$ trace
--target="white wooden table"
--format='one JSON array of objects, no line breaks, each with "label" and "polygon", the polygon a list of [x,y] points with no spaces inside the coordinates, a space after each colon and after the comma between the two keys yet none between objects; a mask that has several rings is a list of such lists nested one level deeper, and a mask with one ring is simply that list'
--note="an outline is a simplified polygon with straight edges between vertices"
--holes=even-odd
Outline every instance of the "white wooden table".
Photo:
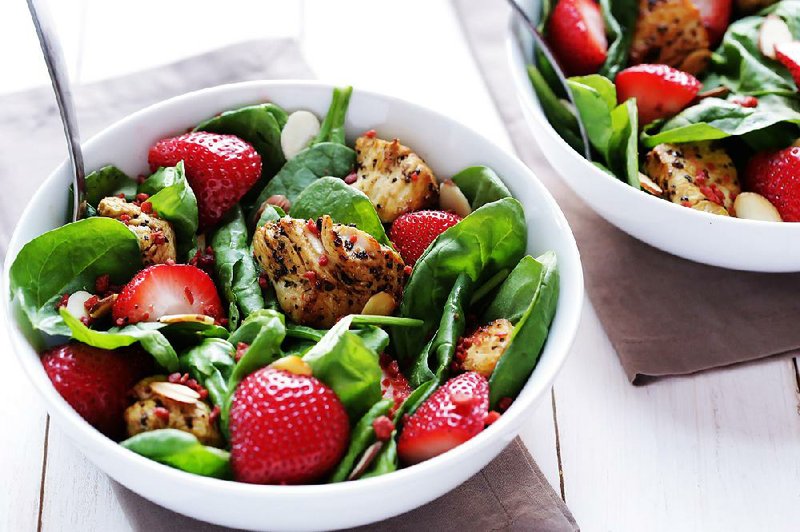
[{"label": "white wooden table", "polygon": [[[590,303],[586,305],[577,341],[548,401],[532,414],[522,436],[555,489],[561,493],[584,531],[693,530],[800,530],[800,418],[798,414],[798,376],[793,360],[776,360],[660,382],[638,389],[629,384]],[[510,143],[468,49],[450,3],[445,0],[408,0],[401,2],[358,0],[255,1],[145,0],[118,3],[112,0],[72,0],[53,3],[74,82],[85,83],[157,65],[242,40],[271,36],[289,36],[297,38],[318,78],[391,93],[443,111],[482,131],[510,150]],[[0,335],[0,530],[127,530],[147,528],[131,520],[125,507],[133,496],[120,489],[76,451],[61,432],[50,426],[42,405],[15,362],[4,330]],[[48,83],[46,73],[23,0],[2,0],[0,10],[0,94]],[[388,43],[400,44],[406,60],[416,65],[416,76],[376,77],[373,73]]]}]

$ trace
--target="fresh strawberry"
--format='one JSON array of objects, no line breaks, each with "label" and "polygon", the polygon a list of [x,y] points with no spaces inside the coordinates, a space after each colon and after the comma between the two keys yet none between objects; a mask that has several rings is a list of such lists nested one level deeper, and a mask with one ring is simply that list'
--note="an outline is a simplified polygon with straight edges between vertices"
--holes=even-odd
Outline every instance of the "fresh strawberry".
[{"label": "fresh strawberry", "polygon": [[710,44],[713,48],[720,42],[729,24],[732,10],[732,0],[693,0],[694,5],[698,8],[704,25],[708,33]]},{"label": "fresh strawberry", "polygon": [[449,380],[421,405],[415,413],[406,420],[398,442],[398,454],[404,463],[415,464],[439,455],[467,441],[482,431],[488,415],[489,395],[489,386],[486,378],[475,372],[467,372]]},{"label": "fresh strawberry", "polygon": [[775,206],[784,222],[800,222],[800,147],[793,146],[779,151],[760,152],[750,159],[746,169],[745,176],[747,190],[761,194]]},{"label": "fresh strawberry", "polygon": [[591,0],[559,0],[556,5],[548,21],[546,29],[546,38],[559,64],[568,76],[596,73],[606,60],[608,48],[603,18],[598,4]]},{"label": "fresh strawberry", "polygon": [[793,42],[783,43],[776,45],[775,50],[777,60],[787,68],[791,74],[796,84],[800,89],[800,41],[791,41]]},{"label": "fresh strawberry", "polygon": [[436,238],[440,234],[450,227],[458,223],[462,218],[456,214],[444,211],[424,210],[403,214],[394,221],[389,232],[389,237],[401,255],[406,264],[413,266],[425,250]]},{"label": "fresh strawberry", "polygon": [[235,479],[242,482],[261,484],[292,484],[309,483],[319,480],[339,462],[348,446],[350,429],[348,416],[340,400],[331,389],[312,376],[300,375],[267,367],[250,374],[237,386],[230,411],[229,423],[231,452],[231,464]]},{"label": "fresh strawberry", "polygon": [[700,91],[702,84],[692,75],[668,66],[660,64],[640,64],[621,71],[616,78],[616,84],[618,99],[620,103],[632,97],[636,98],[640,125],[645,125],[657,119],[670,117],[678,113],[690,104]]},{"label": "fresh strawberry", "polygon": [[125,348],[112,351],[88,346],[82,343],[72,342],[45,350],[41,358],[45,371],[60,395],[89,423],[107,436],[117,439],[124,436],[125,424],[123,414],[129,403],[127,394],[134,384],[152,369],[152,358],[137,349]]},{"label": "fresh strawberry", "polygon": [[157,264],[149,267],[139,272],[122,290],[114,304],[112,314],[115,322],[119,325],[148,321],[157,321],[161,316],[179,314],[203,314],[218,320],[223,314],[221,302],[214,283],[207,273],[194,266],[179,264]]},{"label": "fresh strawberry", "polygon": [[202,228],[207,228],[216,224],[229,209],[235,205],[260,177],[262,165],[261,157],[250,144],[235,136],[203,132],[195,132],[159,141],[150,149],[148,159],[152,172],[159,167],[174,166],[183,159],[187,178],[197,198],[199,213],[199,221]]}]

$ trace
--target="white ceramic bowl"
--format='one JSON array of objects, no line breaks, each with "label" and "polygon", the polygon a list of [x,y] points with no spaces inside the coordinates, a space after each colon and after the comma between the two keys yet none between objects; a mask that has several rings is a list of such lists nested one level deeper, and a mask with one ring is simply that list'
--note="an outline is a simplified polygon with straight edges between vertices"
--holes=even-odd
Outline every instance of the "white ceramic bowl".
[{"label": "white ceramic bowl", "polygon": [[[527,76],[526,65],[531,63],[533,46],[529,34],[516,18],[512,23],[507,45],[508,56],[518,96],[522,105],[525,118],[545,156],[561,177],[593,210],[626,233],[666,252],[701,263],[733,269],[767,272],[800,272],[800,223],[780,223],[756,221],[713,215],[686,208],[638,190],[596,168],[568,145],[548,122]],[[523,0],[519,3],[530,13],[539,13],[540,0]]]},{"label": "white ceramic bowl", "polygon": [[[413,509],[449,491],[481,469],[513,439],[539,399],[545,397],[570,348],[578,324],[584,291],[579,255],[568,224],[552,197],[526,166],[477,133],[436,112],[388,96],[355,90],[351,100],[346,126],[349,137],[373,128],[385,136],[397,136],[421,154],[440,176],[448,176],[469,165],[484,164],[494,168],[524,206],[529,229],[528,252],[534,255],[549,249],[556,250],[562,283],[557,312],[544,352],[530,380],[506,414],[483,433],[454,450],[422,464],[380,477],[335,485],[263,486],[223,481],[184,473],[134,454],[101,435],[76,414],[52,387],[35,351],[13,319],[7,319],[14,348],[31,381],[43,397],[52,419],[99,468],[130,489],[164,507],[202,520],[238,528],[302,530],[343,528],[380,520]],[[217,87],[187,94],[146,108],[117,123],[84,144],[86,164],[90,170],[112,162],[131,175],[146,172],[147,150],[157,139],[177,133],[218,112],[263,101],[273,101],[290,110],[307,109],[323,116],[330,101],[332,86],[313,82],[251,82]],[[13,235],[3,277],[7,317],[15,315],[8,298],[8,269],[22,245],[32,238],[64,223],[70,172],[66,162],[49,177],[30,202]]]}]

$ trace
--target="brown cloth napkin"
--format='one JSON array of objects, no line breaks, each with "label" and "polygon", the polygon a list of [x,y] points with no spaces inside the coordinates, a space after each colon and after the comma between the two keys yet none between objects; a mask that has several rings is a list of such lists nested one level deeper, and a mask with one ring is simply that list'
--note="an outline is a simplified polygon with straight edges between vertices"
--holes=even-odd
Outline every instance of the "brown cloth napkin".
[{"label": "brown cloth napkin", "polygon": [[[561,498],[552,489],[520,440],[516,439],[486,468],[453,491],[414,511],[363,529],[388,531],[419,530],[531,530],[546,532],[571,532],[579,529]],[[243,43],[152,70],[78,88],[76,92],[77,107],[82,135],[86,139],[104,127],[132,112],[155,102],[186,92],[224,83],[260,79],[305,79],[313,77],[295,42],[289,39]],[[66,157],[66,148],[56,106],[50,87],[0,97],[0,114],[4,119],[0,124],[0,184],[3,190],[4,205],[0,210],[0,260],[4,256],[12,230],[28,199],[52,169]],[[136,530],[223,530],[218,527],[175,514],[151,503],[114,483],[117,497]]]},{"label": "brown cloth napkin", "polygon": [[515,89],[506,53],[506,37],[509,27],[510,9],[503,1],[453,0],[473,52],[519,156],[547,186],[568,218],[580,250],[589,296],[630,380],[635,384],[647,383],[653,377],[688,374],[704,370],[777,355],[794,356],[800,353],[800,274],[762,274],[721,269],[691,262],[662,252],[629,236],[598,216],[563,183],[541,153],[525,122]]}]

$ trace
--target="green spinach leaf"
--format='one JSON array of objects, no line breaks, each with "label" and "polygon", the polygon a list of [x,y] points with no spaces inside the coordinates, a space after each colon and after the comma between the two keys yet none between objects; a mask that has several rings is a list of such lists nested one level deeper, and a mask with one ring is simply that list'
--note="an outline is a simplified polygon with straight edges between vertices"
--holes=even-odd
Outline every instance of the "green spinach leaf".
[{"label": "green spinach leaf", "polygon": [[394,472],[398,469],[398,459],[396,438],[398,433],[394,430],[390,438],[384,445],[374,462],[361,478],[370,478]]},{"label": "green spinach leaf", "polygon": [[85,177],[86,191],[86,200],[89,205],[96,207],[103,198],[120,194],[124,194],[127,199],[133,199],[137,190],[137,183],[118,168],[112,165],[108,165],[90,173]]},{"label": "green spinach leaf", "polygon": [[627,64],[631,42],[633,37],[638,11],[638,0],[600,0],[600,5],[604,20],[606,32],[609,39],[609,45],[606,60],[598,73],[613,80],[616,76]]},{"label": "green spinach leaf", "polygon": [[120,445],[138,454],[156,461],[187,472],[203,476],[226,479],[231,477],[229,462],[230,454],[224,450],[202,445],[193,434],[175,429],[159,429],[138,434],[121,442]]},{"label": "green spinach leaf", "polygon": [[485,166],[473,166],[464,169],[451,177],[451,179],[459,188],[467,198],[470,203],[471,210],[474,210],[486,204],[511,196],[510,192],[494,171],[490,168]]},{"label": "green spinach leaf", "polygon": [[637,189],[641,189],[639,174],[638,141],[638,111],[635,99],[631,98],[611,111],[612,133],[609,143],[608,163],[616,176],[625,179],[627,183]]},{"label": "green spinach leaf", "polygon": [[579,152],[583,153],[583,142],[580,135],[577,119],[570,107],[555,93],[542,74],[535,66],[528,65],[528,76],[541,104],[544,113],[548,121],[562,138],[574,149]]},{"label": "green spinach leaf", "polygon": [[209,397],[212,403],[222,408],[230,392],[228,385],[231,374],[235,365],[234,356],[236,350],[234,346],[225,340],[217,338],[209,338],[179,356],[179,360],[181,372],[187,372],[196,380],[208,390]]},{"label": "green spinach leaf", "polygon": [[382,399],[373,405],[358,422],[351,433],[351,437],[350,444],[346,453],[329,480],[332,483],[345,481],[352,471],[354,466],[364,452],[375,440],[375,433],[373,427],[373,422],[380,416],[387,415],[394,403],[391,399]]},{"label": "green spinach leaf", "polygon": [[185,174],[183,160],[174,167],[164,167],[160,168],[139,186],[139,192],[149,194],[148,200],[159,217],[170,222],[176,233],[178,257],[185,257],[194,246],[198,227],[198,209],[196,197],[187,180]]}]

